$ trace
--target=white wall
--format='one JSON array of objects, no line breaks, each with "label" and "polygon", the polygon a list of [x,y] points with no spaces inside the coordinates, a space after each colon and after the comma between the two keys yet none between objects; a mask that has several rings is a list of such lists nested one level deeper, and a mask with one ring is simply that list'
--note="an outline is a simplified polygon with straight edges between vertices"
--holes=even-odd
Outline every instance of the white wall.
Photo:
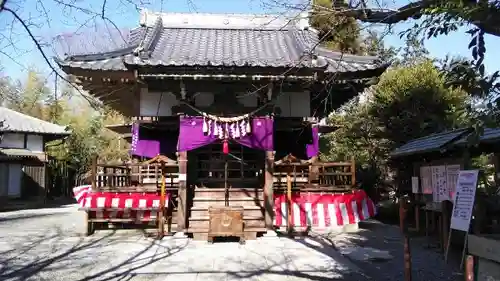
[{"label": "white wall", "polygon": [[277,100],[276,105],[281,108],[281,117],[310,117],[310,94],[308,90],[304,92],[286,92],[279,95]]},{"label": "white wall", "polygon": [[257,107],[258,105],[258,97],[255,95],[250,95],[247,93],[239,93],[237,94],[238,98],[238,102],[240,103],[246,107]]},{"label": "white wall", "polygon": [[213,93],[207,92],[198,92],[194,94],[195,98],[195,106],[198,107],[207,107],[213,104],[214,100],[214,96]]},{"label": "white wall", "polygon": [[5,148],[18,148],[23,149],[25,148],[29,150],[36,152],[43,152],[44,150],[43,136],[31,134],[27,134],[27,142],[25,147],[24,138],[24,134],[14,133],[5,133],[0,144],[0,147]]},{"label": "white wall", "polygon": [[[172,115],[171,107],[179,104],[179,103],[174,94],[170,92],[155,92],[141,91],[140,96],[140,116],[168,116]],[[310,94],[308,90],[303,92],[290,92],[282,93],[278,98],[276,105],[280,107],[282,112],[281,116],[286,117],[306,117],[310,116]],[[201,92],[199,93],[195,93],[195,107],[208,107],[214,102],[214,94],[207,92]],[[238,99],[241,104],[247,107],[256,107],[258,100],[256,95],[246,95],[246,93],[235,93],[242,98]]]},{"label": "white wall", "polygon": [[43,136],[39,135],[28,134],[27,137],[27,149],[32,151],[35,152],[43,152],[44,150]]},{"label": "white wall", "polygon": [[140,91],[140,116],[168,116],[172,115],[171,107],[179,104],[179,103],[175,95],[170,92],[154,92]]},{"label": "white wall", "polygon": [[0,144],[0,147],[5,148],[24,148],[24,134],[9,133],[5,133],[2,140]]},{"label": "white wall", "polygon": [[9,164],[8,167],[9,172],[8,183],[7,196],[11,198],[17,198],[21,197],[21,182],[22,168],[21,164]]}]

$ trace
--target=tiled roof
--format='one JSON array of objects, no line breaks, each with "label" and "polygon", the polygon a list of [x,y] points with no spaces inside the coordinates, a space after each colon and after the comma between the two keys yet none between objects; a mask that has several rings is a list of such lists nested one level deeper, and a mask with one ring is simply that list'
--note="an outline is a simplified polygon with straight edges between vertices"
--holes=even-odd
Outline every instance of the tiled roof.
[{"label": "tiled roof", "polygon": [[238,67],[242,66],[261,67],[313,67],[323,69],[327,72],[347,72],[373,70],[387,67],[376,63],[376,57],[368,57],[347,55],[318,48],[318,33],[299,19],[296,23],[292,20],[274,19],[268,16],[240,15],[220,15],[176,14],[172,16],[150,13],[141,19],[144,25],[130,31],[128,46],[119,50],[89,55],[70,56],[63,60],[58,60],[59,66],[97,70],[126,70],[131,66],[221,66]]},{"label": "tiled roof", "polygon": [[1,158],[7,157],[6,158],[14,159],[18,158],[19,159],[33,159],[42,161],[46,161],[47,157],[45,153],[41,152],[34,152],[27,149],[5,148],[0,148],[0,159],[5,160]]},{"label": "tiled roof", "polygon": [[407,156],[415,154],[419,154],[438,151],[451,142],[460,138],[471,131],[470,129],[459,129],[456,130],[434,134],[424,137],[412,140],[400,147],[394,150],[390,155],[392,157],[398,157]]},{"label": "tiled roof", "polygon": [[[500,141],[500,128],[484,128],[483,132],[479,137],[479,142],[484,143],[492,142],[496,142]],[[453,143],[456,145],[466,145],[468,142],[468,135],[460,139]]]},{"label": "tiled roof", "polygon": [[[447,148],[467,145],[471,135],[475,133],[473,128],[469,128],[465,129],[460,129],[431,135],[413,140],[396,149],[391,153],[391,157],[395,158],[400,157],[431,152],[435,152]],[[484,128],[483,132],[479,137],[479,143],[483,143],[500,142],[500,128]]]},{"label": "tiled roof", "polygon": [[18,132],[40,134],[67,135],[71,134],[65,129],[65,127],[55,124],[33,117],[26,115],[4,107],[0,107],[0,122],[3,122],[4,127],[2,131],[7,132]]}]

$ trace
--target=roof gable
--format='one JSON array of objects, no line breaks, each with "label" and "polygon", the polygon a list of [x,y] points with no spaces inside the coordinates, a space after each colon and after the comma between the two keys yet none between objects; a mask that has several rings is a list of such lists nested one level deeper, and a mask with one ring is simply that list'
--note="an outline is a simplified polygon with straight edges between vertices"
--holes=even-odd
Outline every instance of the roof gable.
[{"label": "roof gable", "polygon": [[[431,152],[435,152],[452,147],[457,147],[469,145],[469,139],[474,133],[474,128],[464,128],[451,131],[443,132],[412,140],[391,152],[390,156],[394,158],[426,153]],[[491,143],[500,141],[500,128],[484,128],[483,132],[479,137],[479,143]]]},{"label": "roof gable", "polygon": [[39,119],[4,107],[0,107],[0,119],[3,123],[3,132],[12,132],[40,134],[64,135],[68,135],[71,133],[65,129],[67,127],[62,126]]},{"label": "roof gable", "polygon": [[162,23],[162,27],[167,28],[214,29],[231,29],[236,30],[240,29],[249,30],[304,30],[310,28],[308,11],[298,14],[221,14],[211,13],[177,13],[153,12],[145,9],[140,12],[140,26],[154,27],[160,19]]},{"label": "roof gable", "polygon": [[57,60],[60,66],[65,67],[98,70],[127,71],[138,66],[193,67],[215,66],[217,67],[312,68],[330,73],[349,72],[384,69],[388,66],[379,64],[377,58],[342,54],[318,47],[319,41],[317,32],[310,27],[306,16],[297,15],[293,17],[270,15],[203,14],[155,13],[146,11],[141,13],[141,26],[130,31],[127,47],[110,52],[95,54],[71,56],[63,60]]}]

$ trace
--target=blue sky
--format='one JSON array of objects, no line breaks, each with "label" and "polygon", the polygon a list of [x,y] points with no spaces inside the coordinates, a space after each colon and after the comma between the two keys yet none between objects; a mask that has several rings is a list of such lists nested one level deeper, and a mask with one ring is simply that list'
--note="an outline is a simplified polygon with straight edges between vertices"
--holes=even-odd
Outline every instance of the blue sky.
[{"label": "blue sky", "polygon": [[[75,1],[75,4],[92,12],[77,11],[64,8],[53,0],[19,0],[9,2],[8,7],[17,10],[19,15],[24,19],[31,19],[27,23],[31,24],[30,29],[36,37],[43,38],[44,49],[49,56],[53,55],[52,47],[46,45],[50,43],[48,39],[62,33],[71,33],[85,22],[89,27],[95,24],[101,25],[105,22],[93,13],[102,11],[102,0],[82,1]],[[12,30],[13,17],[6,12],[1,12],[0,17],[0,25],[10,27],[0,31],[2,38],[0,42],[0,62],[3,68],[3,75],[8,75],[15,79],[22,78],[28,67],[34,67],[40,71],[49,73],[50,69],[45,62],[33,42],[19,23],[14,23]],[[155,11],[182,12],[240,13],[258,13],[283,12],[283,8],[271,8],[264,6],[263,2],[274,2],[269,0],[150,0],[145,7]],[[470,38],[462,31],[426,41],[426,46],[433,57],[443,58],[447,54],[470,57],[470,52],[467,48]],[[129,2],[138,2],[140,1],[108,0],[104,15],[120,28],[131,28],[137,26],[139,18],[138,13]],[[486,40],[487,48],[487,56],[485,62],[487,72],[493,72],[500,68],[494,63],[499,61],[500,56],[497,51],[500,47],[500,38],[488,36]],[[386,44],[394,46],[400,46],[404,43],[396,33],[414,25],[412,22],[397,25],[393,28],[394,34],[386,37]],[[406,3],[406,0],[398,0],[390,6],[396,6]],[[69,4],[74,1],[61,1]],[[109,29],[113,27],[108,23]],[[40,2],[44,3],[42,8]],[[294,0],[300,2],[304,1]]]}]

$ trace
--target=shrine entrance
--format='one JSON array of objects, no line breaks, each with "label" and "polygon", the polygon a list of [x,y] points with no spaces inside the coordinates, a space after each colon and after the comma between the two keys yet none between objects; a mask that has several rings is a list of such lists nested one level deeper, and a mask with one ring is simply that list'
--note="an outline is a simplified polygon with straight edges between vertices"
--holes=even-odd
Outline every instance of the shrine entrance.
[{"label": "shrine entrance", "polygon": [[226,155],[223,151],[223,145],[221,140],[192,151],[193,156],[189,160],[195,162],[195,168],[197,170],[192,172],[196,174],[195,185],[199,188],[248,188],[263,187],[263,174],[265,151],[254,149],[246,147],[236,142],[230,141],[228,143],[229,152]]},{"label": "shrine entrance", "polygon": [[209,218],[213,216],[210,210],[221,208],[239,209],[243,216],[241,219],[245,226],[245,239],[252,239],[257,233],[266,231],[265,226],[263,203],[263,199],[265,152],[261,150],[249,148],[234,141],[228,141],[228,153],[224,153],[223,140],[212,143],[188,152],[188,169],[191,180],[192,204],[190,211],[188,232],[193,234],[194,238],[198,240],[206,240],[210,223]]}]

